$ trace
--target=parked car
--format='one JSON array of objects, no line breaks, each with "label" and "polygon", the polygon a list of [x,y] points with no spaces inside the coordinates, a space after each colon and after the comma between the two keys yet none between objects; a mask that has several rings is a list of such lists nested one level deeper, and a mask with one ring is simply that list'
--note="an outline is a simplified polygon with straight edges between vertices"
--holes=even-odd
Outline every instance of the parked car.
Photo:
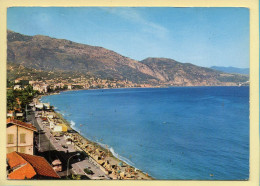
[{"label": "parked car", "polygon": [[88,174],[93,175],[95,173],[93,171],[88,168],[85,168],[84,171],[87,175]]}]

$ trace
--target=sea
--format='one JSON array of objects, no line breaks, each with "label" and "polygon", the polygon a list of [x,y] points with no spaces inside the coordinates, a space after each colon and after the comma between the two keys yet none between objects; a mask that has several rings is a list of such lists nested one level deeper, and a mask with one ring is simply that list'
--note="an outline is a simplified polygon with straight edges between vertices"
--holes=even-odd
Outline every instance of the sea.
[{"label": "sea", "polygon": [[249,179],[249,86],[242,86],[240,87],[180,87],[158,88],[135,88],[84,90],[63,92],[57,95],[45,96],[41,98],[41,102],[47,102],[54,106],[56,111],[62,114],[65,119],[71,123],[72,127],[85,137],[100,144],[105,147],[109,148],[114,155],[123,161],[143,171],[156,179],[171,180],[245,180]]}]

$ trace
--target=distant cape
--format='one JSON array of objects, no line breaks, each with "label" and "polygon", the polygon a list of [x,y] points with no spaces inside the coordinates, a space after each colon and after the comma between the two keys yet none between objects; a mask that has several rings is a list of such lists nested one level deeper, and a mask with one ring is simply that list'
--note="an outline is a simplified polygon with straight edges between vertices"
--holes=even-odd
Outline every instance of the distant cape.
[{"label": "distant cape", "polygon": [[213,69],[227,73],[233,73],[240,74],[249,75],[249,68],[244,68],[228,67],[217,66],[213,66],[209,68]]}]

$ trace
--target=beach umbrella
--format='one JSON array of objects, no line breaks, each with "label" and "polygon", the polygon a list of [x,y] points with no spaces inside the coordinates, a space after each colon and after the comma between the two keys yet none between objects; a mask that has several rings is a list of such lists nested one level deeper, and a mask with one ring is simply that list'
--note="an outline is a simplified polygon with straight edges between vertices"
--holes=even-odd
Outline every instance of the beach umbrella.
[{"label": "beach umbrella", "polygon": [[119,162],[119,164],[118,165],[122,167],[123,166],[123,162]]}]

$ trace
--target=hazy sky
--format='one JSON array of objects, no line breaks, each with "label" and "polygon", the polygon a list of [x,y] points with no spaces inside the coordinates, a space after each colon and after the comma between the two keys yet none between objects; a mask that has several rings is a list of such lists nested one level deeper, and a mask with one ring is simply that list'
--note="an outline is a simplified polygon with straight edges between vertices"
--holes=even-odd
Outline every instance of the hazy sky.
[{"label": "hazy sky", "polygon": [[112,8],[97,7],[71,8],[60,8],[19,7],[8,8],[7,19],[7,28],[16,32],[28,35],[35,35],[39,34],[57,38],[68,39],[80,43],[104,47],[136,60],[142,60],[148,57],[160,57],[171,58],[181,62],[187,62],[206,67],[214,66],[220,66],[249,67],[249,10],[245,8],[132,8],[128,7]]}]

